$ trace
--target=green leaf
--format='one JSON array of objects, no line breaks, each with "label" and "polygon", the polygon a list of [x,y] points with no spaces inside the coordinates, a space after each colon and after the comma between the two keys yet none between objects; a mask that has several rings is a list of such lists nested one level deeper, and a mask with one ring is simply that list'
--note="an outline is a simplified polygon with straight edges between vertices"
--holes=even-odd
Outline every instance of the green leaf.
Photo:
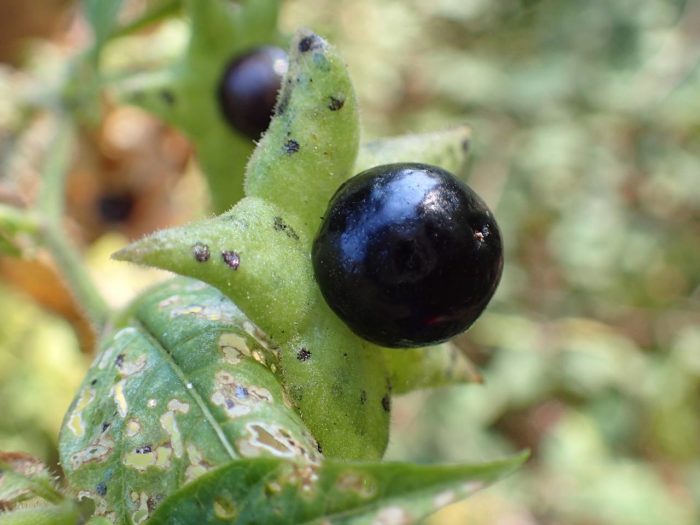
[{"label": "green leaf", "polygon": [[475,382],[480,383],[482,379],[475,365],[453,343],[448,343],[422,348],[414,348],[398,350],[394,349],[382,349],[384,359],[389,372],[390,383],[394,394],[404,394],[415,390],[449,385],[458,383]]},{"label": "green leaf", "polygon": [[320,458],[315,441],[301,421],[273,373],[277,366],[278,352],[237,308],[216,290],[200,282],[181,278],[159,286],[136,301],[114,324],[114,328],[101,342],[99,352],[64,420],[59,439],[60,459],[72,494],[94,499],[97,514],[118,523],[141,523],[160,501],[179,487],[210,469],[235,459],[262,456],[275,456],[305,463],[317,463]]},{"label": "green leaf", "polygon": [[227,0],[190,0],[185,5],[191,20],[191,36],[187,51],[180,61],[162,70],[136,76],[117,86],[117,96],[123,101],[139,105],[183,131],[194,144],[202,170],[208,181],[214,212],[223,213],[243,197],[243,180],[246,163],[253,150],[254,144],[249,138],[232,129],[220,112],[217,91],[219,82],[228,63],[235,57],[253,47],[277,44],[280,40],[276,27],[280,0],[261,0],[235,4]]},{"label": "green leaf", "polygon": [[447,130],[380,139],[363,143],[360,148],[354,169],[354,174],[378,165],[399,162],[417,162],[435,165],[439,166],[459,176],[463,175],[469,150],[471,132],[465,125]]},{"label": "green leaf", "polygon": [[80,513],[78,508],[72,501],[65,501],[59,505],[47,506],[43,506],[19,509],[11,512],[0,514],[0,525],[75,525],[80,522]]},{"label": "green leaf", "polygon": [[236,303],[252,319],[279,344],[292,336],[312,304],[315,289],[309,257],[309,242],[299,225],[299,219],[258,198],[244,198],[231,211],[220,216],[184,226],[160,231],[130,245],[113,255],[115,259],[149,265],[199,279],[215,286]]},{"label": "green leaf", "polygon": [[40,499],[53,503],[62,502],[63,496],[56,490],[53,476],[41,461],[27,454],[15,452],[11,453],[0,453],[0,509],[11,509],[19,503]]},{"label": "green leaf", "polygon": [[300,217],[304,230],[311,235],[315,234],[330,198],[344,180],[351,175],[351,169],[357,153],[359,138],[358,110],[353,87],[344,63],[334,48],[318,35],[306,30],[300,30],[293,39],[289,56],[290,64],[279,95],[275,115],[268,129],[248,164],[245,185],[246,194],[267,199]]},{"label": "green leaf", "polygon": [[176,523],[295,525],[317,523],[349,524],[392,523],[411,524],[444,506],[469,496],[478,490],[510,473],[525,461],[527,454],[520,454],[507,459],[479,465],[445,465],[433,466],[392,463],[349,463],[326,460],[320,466],[300,465],[274,459],[240,460],[211,472],[183,488],[164,501],[149,523],[153,525]]}]

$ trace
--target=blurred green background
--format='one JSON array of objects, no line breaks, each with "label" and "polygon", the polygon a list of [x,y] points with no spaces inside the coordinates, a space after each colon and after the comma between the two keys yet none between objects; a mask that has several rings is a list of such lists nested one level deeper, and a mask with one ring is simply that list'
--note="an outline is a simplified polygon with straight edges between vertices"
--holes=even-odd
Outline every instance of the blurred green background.
[{"label": "blurred green background", "polygon": [[[429,524],[520,525],[687,525],[700,522],[700,2],[685,0],[502,0],[288,0],[280,18],[284,32],[307,25],[332,40],[346,57],[359,95],[365,138],[437,129],[467,122],[473,131],[470,183],[495,211],[505,239],[506,261],[503,281],[486,314],[458,343],[480,367],[486,383],[418,393],[396,400],[389,458],[424,462],[485,460],[530,447],[533,458],[517,475],[429,519]],[[7,277],[0,287],[0,450],[25,450],[53,462],[58,424],[88,363],[68,323],[34,305]],[[73,21],[68,35],[59,34],[60,43],[39,45],[31,67],[3,69],[0,90],[11,96],[0,104],[0,124],[19,122],[12,106],[12,86],[48,68],[35,64],[51,60],[81,40]],[[127,289],[134,275],[105,268],[102,260],[122,239],[100,231],[87,249],[99,282],[116,278]],[[184,24],[175,22],[144,38],[159,42],[183,42]],[[0,131],[0,154],[7,152],[16,134]],[[0,184],[19,184],[5,162]],[[197,184],[189,175],[178,182],[188,196]]]}]

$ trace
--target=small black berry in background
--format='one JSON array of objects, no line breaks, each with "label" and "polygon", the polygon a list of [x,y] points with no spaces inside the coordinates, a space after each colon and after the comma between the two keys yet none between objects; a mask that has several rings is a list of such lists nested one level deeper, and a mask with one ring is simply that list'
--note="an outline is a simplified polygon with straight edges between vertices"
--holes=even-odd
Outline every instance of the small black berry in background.
[{"label": "small black berry in background", "polygon": [[127,221],[131,215],[135,204],[135,196],[129,191],[121,191],[102,195],[97,202],[97,207],[99,214],[103,221],[110,223],[118,223]]},{"label": "small black berry in background", "polygon": [[360,337],[383,346],[404,347],[424,346],[445,340],[467,329],[483,311],[495,291],[501,276],[503,263],[500,231],[492,214],[476,193],[448,172],[438,167],[415,163],[398,163],[374,167],[353,177],[343,184],[331,199],[313,246],[312,258],[315,276],[325,300],[333,311]]},{"label": "small black berry in background", "polygon": [[227,65],[218,85],[218,100],[221,111],[226,121],[237,131],[256,141],[268,127],[272,116],[283,75],[287,72],[288,60],[285,50],[272,46],[264,46],[249,51],[232,59]]}]

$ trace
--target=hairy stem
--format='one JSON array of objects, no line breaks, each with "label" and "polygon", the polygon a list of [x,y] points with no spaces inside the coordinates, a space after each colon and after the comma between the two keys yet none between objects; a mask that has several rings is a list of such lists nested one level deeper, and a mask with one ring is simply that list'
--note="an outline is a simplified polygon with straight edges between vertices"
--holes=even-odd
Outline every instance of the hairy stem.
[{"label": "hairy stem", "polygon": [[42,186],[37,204],[37,210],[41,223],[41,238],[66,282],[77,303],[83,308],[96,330],[101,329],[109,314],[109,308],[95,286],[84,265],[80,256],[67,238],[62,226],[64,207],[64,193],[65,179],[69,166],[75,139],[75,131],[72,123],[64,115],[59,122],[56,137],[48,153],[44,168]]}]

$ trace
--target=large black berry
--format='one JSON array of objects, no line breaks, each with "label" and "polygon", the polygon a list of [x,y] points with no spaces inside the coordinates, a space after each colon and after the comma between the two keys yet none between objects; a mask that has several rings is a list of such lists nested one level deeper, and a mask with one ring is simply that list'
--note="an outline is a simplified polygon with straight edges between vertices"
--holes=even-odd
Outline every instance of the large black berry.
[{"label": "large black berry", "polygon": [[227,122],[236,130],[256,141],[269,125],[275,105],[277,94],[281,86],[282,78],[288,68],[288,59],[285,51],[275,46],[265,46],[253,49],[231,60],[226,67],[218,85],[218,99],[221,111]]},{"label": "large black berry", "polygon": [[359,336],[383,346],[396,347],[422,346],[445,340],[467,329],[483,311],[493,294],[501,277],[503,263],[500,231],[491,212],[475,192],[448,172],[438,167],[415,163],[398,163],[374,167],[355,176],[342,185],[332,198],[313,246],[313,264],[316,280],[330,308]]}]

